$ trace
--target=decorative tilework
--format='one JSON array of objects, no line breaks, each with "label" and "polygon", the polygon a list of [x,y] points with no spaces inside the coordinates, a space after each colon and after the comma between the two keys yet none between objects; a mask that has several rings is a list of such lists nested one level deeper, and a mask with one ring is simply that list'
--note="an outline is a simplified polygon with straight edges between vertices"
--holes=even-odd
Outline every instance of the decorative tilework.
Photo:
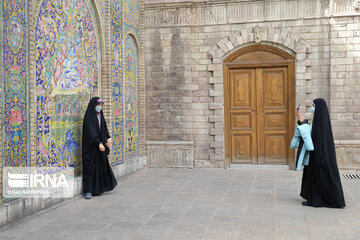
[{"label": "decorative tilework", "polygon": [[128,35],[125,40],[125,67],[124,74],[125,88],[124,103],[125,125],[125,149],[126,157],[128,158],[136,156],[138,149],[138,53],[137,46],[134,39],[131,35]]},{"label": "decorative tilework", "polygon": [[113,154],[112,166],[117,165],[123,163],[123,152],[124,148],[123,143],[123,128],[124,124],[123,117],[123,93],[122,70],[122,5],[122,0],[112,0],[111,3],[111,13],[112,19],[111,23],[112,39],[112,74],[111,72],[112,80],[112,104],[113,108],[112,112],[113,118],[112,127],[113,131],[112,132],[113,144],[112,148]]},{"label": "decorative tilework", "polygon": [[28,78],[27,73],[28,64],[27,55],[27,33],[26,31],[28,22],[27,17],[27,1],[23,0],[4,0],[2,5],[3,19],[3,33],[3,70],[2,74],[3,86],[3,120],[2,124],[3,128],[3,166],[24,167],[28,165],[28,112],[27,105],[28,89],[27,82]]},{"label": "decorative tilework", "polygon": [[99,12],[103,17],[105,13],[105,0],[96,0],[98,5]]},{"label": "decorative tilework", "polygon": [[123,0],[124,8],[124,31],[126,34],[130,32],[134,32],[136,34],[136,38],[140,40],[140,0]]},{"label": "decorative tilework", "polygon": [[61,1],[51,0],[43,0],[40,5],[36,25],[36,111],[37,145],[37,166],[70,167],[75,167],[79,165],[81,160],[80,153],[82,121],[89,99],[93,96],[98,96],[101,92],[101,68],[100,39],[93,7],[89,0],[65,0]]}]

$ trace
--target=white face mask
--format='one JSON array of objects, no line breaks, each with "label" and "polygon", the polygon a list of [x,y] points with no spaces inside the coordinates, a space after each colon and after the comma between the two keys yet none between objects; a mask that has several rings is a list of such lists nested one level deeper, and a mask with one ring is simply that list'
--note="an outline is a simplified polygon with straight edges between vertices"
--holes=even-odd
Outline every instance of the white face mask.
[{"label": "white face mask", "polygon": [[101,109],[102,111],[102,106],[96,106],[95,108],[96,112],[100,113]]},{"label": "white face mask", "polygon": [[315,111],[315,106],[311,106],[311,111],[314,115]]}]

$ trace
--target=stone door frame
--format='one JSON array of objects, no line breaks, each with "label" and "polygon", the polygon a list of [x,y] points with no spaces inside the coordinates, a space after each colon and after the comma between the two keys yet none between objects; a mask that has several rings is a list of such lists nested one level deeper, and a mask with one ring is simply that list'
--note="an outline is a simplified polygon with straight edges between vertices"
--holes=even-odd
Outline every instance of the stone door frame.
[{"label": "stone door frame", "polygon": [[[257,26],[249,28],[245,28],[238,32],[231,33],[216,44],[207,52],[211,60],[206,69],[210,72],[211,77],[209,77],[208,82],[212,87],[209,94],[213,101],[209,103],[208,109],[214,113],[209,116],[209,122],[214,124],[209,134],[215,138],[210,144],[210,148],[214,149],[214,153],[210,155],[210,161],[224,161],[224,169],[230,166],[229,161],[225,161],[225,140],[224,129],[225,121],[224,117],[223,62],[228,56],[242,48],[252,45],[262,44],[271,45],[292,55],[295,57],[295,83],[299,82],[303,82],[311,80],[311,61],[310,57],[311,51],[311,46],[302,38],[298,35],[288,31],[286,28],[276,28],[265,26]],[[296,105],[300,102],[296,95],[295,99]],[[293,164],[289,162],[290,168],[294,168]],[[301,99],[302,103],[307,99]]]}]

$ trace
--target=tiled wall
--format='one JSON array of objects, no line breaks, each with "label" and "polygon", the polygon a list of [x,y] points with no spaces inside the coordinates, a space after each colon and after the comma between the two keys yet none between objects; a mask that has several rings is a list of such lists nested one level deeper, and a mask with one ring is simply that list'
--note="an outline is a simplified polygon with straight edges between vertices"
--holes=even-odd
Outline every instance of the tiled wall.
[{"label": "tiled wall", "polygon": [[[131,158],[144,155],[144,139],[144,125],[137,122],[144,117],[144,88],[139,86],[144,86],[144,68],[141,37],[143,29],[141,18],[143,14],[142,0],[68,0],[64,1],[38,0],[6,0],[1,2],[1,19],[2,23],[1,34],[1,90],[2,102],[1,107],[2,131],[0,140],[2,144],[1,150],[2,162],[1,167],[12,166],[42,166],[73,167],[79,170],[81,166],[81,150],[82,122],[88,102],[94,96],[100,96],[105,100],[104,112],[113,141],[110,159],[113,166],[121,164],[125,161],[125,135],[133,138],[127,141]],[[130,121],[125,121],[126,115],[124,107],[130,101],[131,112]],[[125,54],[125,46],[129,46],[129,52]],[[125,85],[125,76],[129,77]]]}]

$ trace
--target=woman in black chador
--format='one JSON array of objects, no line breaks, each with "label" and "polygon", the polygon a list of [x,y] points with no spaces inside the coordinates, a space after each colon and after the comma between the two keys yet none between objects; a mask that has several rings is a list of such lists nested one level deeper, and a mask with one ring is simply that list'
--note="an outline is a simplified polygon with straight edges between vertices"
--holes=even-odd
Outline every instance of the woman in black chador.
[{"label": "woman in black chador", "polygon": [[102,111],[103,100],[98,97],[95,97],[90,100],[84,117],[83,126],[82,151],[83,180],[83,184],[85,192],[85,198],[90,199],[94,195],[99,195],[104,192],[113,190],[116,186],[117,182],[108,161],[107,155],[109,154],[111,144],[111,140]]},{"label": "woman in black chador", "polygon": [[[310,151],[310,157],[308,166],[304,166],[301,190],[300,196],[307,200],[302,203],[303,205],[317,207],[324,207],[341,208],[345,207],[345,203],[342,186],[336,159],[334,143],[330,118],[326,102],[321,97],[313,101],[312,110],[314,114],[311,137],[314,145],[314,151]],[[304,120],[301,114],[298,111],[298,117],[301,123]]]}]

